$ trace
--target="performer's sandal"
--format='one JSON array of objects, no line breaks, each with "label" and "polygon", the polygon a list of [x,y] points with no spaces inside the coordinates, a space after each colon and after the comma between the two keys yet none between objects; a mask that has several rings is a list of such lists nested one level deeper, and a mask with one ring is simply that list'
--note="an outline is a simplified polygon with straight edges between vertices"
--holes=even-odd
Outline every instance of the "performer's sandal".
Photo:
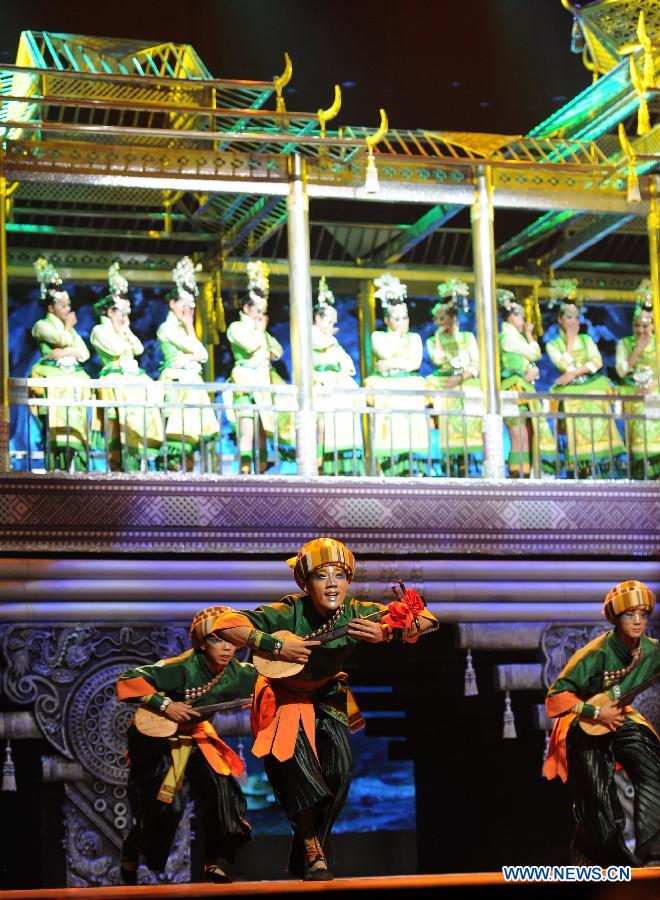
[{"label": "performer's sandal", "polygon": [[320,854],[313,858],[305,860],[304,869],[303,880],[308,881],[326,881],[333,880],[334,876],[327,866],[326,858]]},{"label": "performer's sandal", "polygon": [[214,864],[209,864],[204,867],[204,881],[219,884],[230,883],[234,880],[218,865]]}]

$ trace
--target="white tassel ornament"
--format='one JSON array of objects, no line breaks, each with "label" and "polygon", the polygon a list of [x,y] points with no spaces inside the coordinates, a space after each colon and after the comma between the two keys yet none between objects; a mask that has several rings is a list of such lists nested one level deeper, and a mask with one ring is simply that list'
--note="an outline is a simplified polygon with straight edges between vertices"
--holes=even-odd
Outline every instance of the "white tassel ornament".
[{"label": "white tassel ornament", "polygon": [[476,673],[473,664],[472,654],[468,646],[466,656],[466,665],[464,683],[464,696],[475,696],[479,694],[476,678]]},{"label": "white tassel ornament", "polygon": [[10,792],[16,792],[17,788],[15,774],[15,768],[12,756],[10,740],[6,742],[5,755],[2,770],[2,781],[0,790]]},{"label": "white tassel ornament", "polygon": [[517,734],[515,726],[515,720],[511,705],[510,693],[507,689],[505,696],[505,704],[503,720],[503,739],[517,739]]}]

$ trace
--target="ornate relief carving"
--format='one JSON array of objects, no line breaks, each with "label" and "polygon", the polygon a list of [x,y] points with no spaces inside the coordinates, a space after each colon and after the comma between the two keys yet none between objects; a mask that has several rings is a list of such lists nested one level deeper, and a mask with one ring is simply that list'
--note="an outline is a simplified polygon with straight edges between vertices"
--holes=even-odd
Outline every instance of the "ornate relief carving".
[{"label": "ornate relief carving", "polygon": [[[660,497],[653,483],[609,483],[508,482],[341,478],[304,481],[289,477],[259,477],[247,482],[213,476],[159,477],[111,475],[0,478],[0,546],[6,550],[76,552],[149,552],[225,554],[286,553],[314,535],[333,533],[347,540],[356,552],[390,556],[394,545],[399,554],[433,555],[459,553],[518,556],[533,554],[597,556],[610,555],[654,556],[660,551]],[[368,524],[356,510],[369,510]]]}]

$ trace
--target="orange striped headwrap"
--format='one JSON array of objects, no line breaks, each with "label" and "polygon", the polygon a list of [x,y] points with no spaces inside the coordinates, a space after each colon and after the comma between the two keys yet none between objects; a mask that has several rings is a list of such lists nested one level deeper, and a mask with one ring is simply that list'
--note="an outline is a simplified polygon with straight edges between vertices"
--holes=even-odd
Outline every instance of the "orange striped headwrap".
[{"label": "orange striped headwrap", "polygon": [[193,618],[189,631],[189,635],[191,642],[195,647],[199,647],[204,640],[214,629],[214,625],[219,615],[232,610],[225,606],[214,606],[199,611]]},{"label": "orange striped headwrap", "polygon": [[288,566],[293,569],[293,574],[297,584],[303,591],[310,575],[319,568],[325,565],[333,565],[340,566],[346,573],[349,583],[352,579],[355,571],[355,559],[353,553],[341,542],[332,538],[322,537],[308,542],[301,548],[296,556],[287,560]]},{"label": "orange striped headwrap", "polygon": [[617,617],[628,610],[641,607],[646,608],[650,614],[653,610],[656,602],[655,594],[644,583],[634,580],[629,580],[615,585],[608,593],[604,602],[603,613],[610,622],[616,623]]}]

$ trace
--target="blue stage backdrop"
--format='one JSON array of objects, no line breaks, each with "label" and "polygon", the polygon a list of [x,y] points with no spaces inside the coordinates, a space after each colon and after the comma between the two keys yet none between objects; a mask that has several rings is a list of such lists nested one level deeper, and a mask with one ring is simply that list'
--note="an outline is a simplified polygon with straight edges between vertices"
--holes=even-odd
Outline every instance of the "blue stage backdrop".
[{"label": "blue stage backdrop", "polygon": [[[415,783],[412,761],[393,761],[389,759],[388,747],[393,738],[371,737],[364,730],[352,736],[354,774],[347,802],[333,831],[337,833],[397,831],[415,831]],[[236,751],[242,752],[246,760],[246,772],[240,781],[248,803],[248,817],[255,835],[285,835],[290,833],[290,827],[285,816],[276,803],[260,762],[249,754],[251,737],[239,739],[229,737],[224,739]]]}]

